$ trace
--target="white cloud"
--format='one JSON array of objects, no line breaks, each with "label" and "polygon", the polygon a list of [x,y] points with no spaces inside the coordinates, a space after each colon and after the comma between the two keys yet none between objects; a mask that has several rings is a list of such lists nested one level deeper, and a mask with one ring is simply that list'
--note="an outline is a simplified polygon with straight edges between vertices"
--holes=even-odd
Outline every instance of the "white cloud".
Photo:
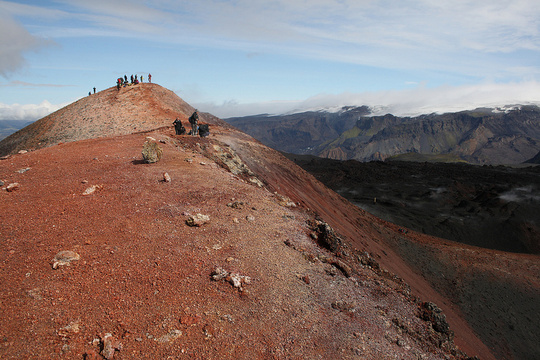
[{"label": "white cloud", "polygon": [[0,102],[0,120],[21,120],[34,121],[39,119],[61,108],[68,104],[62,104],[54,105],[45,100],[39,104],[5,104]]},{"label": "white cloud", "polygon": [[203,111],[211,113],[222,118],[260,114],[280,114],[312,110],[339,108],[343,106],[357,106],[366,105],[371,107],[376,115],[381,115],[389,113],[399,116],[414,116],[423,114],[451,112],[474,109],[480,107],[494,107],[518,104],[540,104],[540,83],[533,81],[519,83],[501,84],[487,83],[478,85],[460,86],[443,86],[435,88],[429,88],[422,86],[413,89],[358,93],[322,94],[303,100],[293,101],[279,101],[241,104],[232,100],[222,104],[200,103],[195,105]]},{"label": "white cloud", "polygon": [[7,77],[8,74],[22,67],[25,63],[24,56],[23,57],[24,52],[38,49],[46,43],[44,40],[34,37],[25,29],[11,18],[4,15],[0,15],[0,38],[0,75]]},{"label": "white cloud", "polygon": [[[264,1],[242,0],[231,1],[207,0],[183,2],[164,0],[149,3],[138,0],[95,0],[62,0],[63,10],[44,9],[51,18],[63,17],[69,30],[58,26],[57,21],[51,22],[48,34],[59,36],[95,36],[115,36],[152,38],[162,42],[194,44],[227,48],[241,49],[247,52],[268,52],[382,67],[406,69],[433,69],[445,71],[462,71],[471,76],[502,77],[507,75],[502,62],[492,55],[527,50],[536,52],[540,50],[540,9],[534,0],[488,0],[443,2],[436,0],[407,0],[391,2],[368,0],[286,0]],[[17,6],[12,3],[4,2],[6,8],[19,15],[35,16],[37,7]],[[512,66],[521,67],[523,59],[514,59]]]}]

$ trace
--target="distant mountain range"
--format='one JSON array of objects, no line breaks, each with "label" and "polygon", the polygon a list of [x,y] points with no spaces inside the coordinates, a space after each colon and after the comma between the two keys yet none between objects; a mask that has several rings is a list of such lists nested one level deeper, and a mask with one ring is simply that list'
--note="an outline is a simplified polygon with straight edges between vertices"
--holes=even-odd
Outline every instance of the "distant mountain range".
[{"label": "distant mountain range", "polygon": [[31,122],[32,121],[22,120],[0,120],[0,140],[4,139],[5,138],[15,132],[30,124]]},{"label": "distant mountain range", "polygon": [[281,151],[298,154],[309,154],[332,159],[345,160],[354,159],[360,161],[384,160],[393,157],[403,157],[408,160],[456,162],[466,162],[474,164],[519,164],[530,160],[540,153],[540,108],[534,105],[526,105],[500,108],[484,108],[453,113],[424,115],[413,117],[400,117],[389,114],[382,116],[372,116],[369,107],[343,107],[339,112],[315,111],[276,116],[262,115],[225,119],[231,124],[256,138],[265,144]]}]

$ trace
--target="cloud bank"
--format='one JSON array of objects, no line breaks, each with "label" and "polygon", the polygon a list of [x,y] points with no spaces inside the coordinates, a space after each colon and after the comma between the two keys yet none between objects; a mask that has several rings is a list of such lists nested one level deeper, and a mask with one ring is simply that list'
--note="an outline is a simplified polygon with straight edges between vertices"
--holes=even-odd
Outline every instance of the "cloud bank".
[{"label": "cloud bank", "polygon": [[39,119],[61,108],[67,104],[60,104],[54,105],[45,100],[39,104],[12,104],[8,105],[0,102],[0,120],[21,120],[34,121]]},{"label": "cloud bank", "polygon": [[519,83],[499,84],[487,83],[478,85],[460,86],[443,86],[435,88],[418,87],[413,89],[357,93],[325,94],[316,95],[307,99],[294,101],[277,101],[253,103],[239,103],[235,101],[230,101],[222,104],[204,103],[195,104],[198,108],[222,118],[260,114],[280,114],[313,110],[328,109],[338,109],[344,106],[355,106],[368,105],[377,116],[389,113],[398,116],[415,116],[423,114],[452,112],[475,109],[481,107],[495,107],[519,104],[540,104],[540,83],[535,81]]}]

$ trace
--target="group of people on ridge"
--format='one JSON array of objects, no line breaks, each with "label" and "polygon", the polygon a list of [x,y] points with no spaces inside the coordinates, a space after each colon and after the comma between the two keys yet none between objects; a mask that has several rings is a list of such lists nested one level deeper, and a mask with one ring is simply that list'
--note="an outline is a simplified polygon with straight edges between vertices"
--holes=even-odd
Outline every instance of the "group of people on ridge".
[{"label": "group of people on ridge", "polygon": [[[130,82],[128,82],[127,74],[123,76],[125,77],[119,77],[117,80],[117,88],[119,91],[122,86],[135,85],[143,82],[143,75],[140,76],[140,80],[139,81],[138,75],[131,75]],[[151,83],[151,79],[152,77],[150,73],[148,76],[148,82]]]},{"label": "group of people on ridge", "polygon": [[[191,131],[187,134],[190,135],[195,136],[199,135],[201,137],[205,137],[209,135],[209,128],[208,124],[203,124],[199,125],[199,117],[197,109],[189,118],[188,120],[191,125]],[[176,135],[181,135],[186,134],[186,130],[181,121],[177,117],[173,124],[175,127]]]}]

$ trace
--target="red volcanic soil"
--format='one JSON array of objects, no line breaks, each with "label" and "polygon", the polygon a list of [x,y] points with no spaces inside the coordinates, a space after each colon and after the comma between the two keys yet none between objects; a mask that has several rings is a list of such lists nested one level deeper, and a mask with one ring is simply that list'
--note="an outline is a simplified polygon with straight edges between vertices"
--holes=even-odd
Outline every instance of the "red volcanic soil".
[{"label": "red volcanic soil", "polygon": [[[54,141],[62,143],[0,160],[0,178],[4,184],[0,196],[0,304],[3,314],[0,320],[0,359],[55,358],[90,359],[461,359],[476,355],[483,359],[496,358],[470,327],[455,299],[444,297],[401,256],[411,247],[421,246],[453,264],[470,265],[480,258],[487,260],[470,270],[488,274],[510,270],[526,274],[526,285],[538,290],[538,258],[531,257],[526,269],[504,253],[490,252],[491,261],[479,250],[415,234],[401,234],[396,227],[359,210],[278,153],[215,118],[202,113],[202,121],[210,123],[210,137],[175,136],[172,127],[125,135],[115,134],[71,142],[70,137]],[[184,106],[183,114],[161,109],[159,98],[149,92],[115,105],[128,109],[154,100],[159,127],[170,123],[177,117],[185,120],[191,109]],[[161,161],[149,165],[142,161],[141,150],[150,135],[164,152]],[[39,123],[25,135],[27,139],[51,137]],[[92,112],[100,116],[111,110],[101,98]],[[201,226],[189,226],[189,218],[200,214],[208,216]],[[76,259],[64,265],[56,256],[63,251]],[[98,134],[108,124],[95,123],[91,133]],[[79,101],[63,111],[80,113]],[[451,331],[447,329],[438,307],[442,308]],[[110,89],[94,96],[114,96]],[[122,112],[118,110],[114,120],[121,124]],[[507,274],[510,281],[519,275]]]}]

